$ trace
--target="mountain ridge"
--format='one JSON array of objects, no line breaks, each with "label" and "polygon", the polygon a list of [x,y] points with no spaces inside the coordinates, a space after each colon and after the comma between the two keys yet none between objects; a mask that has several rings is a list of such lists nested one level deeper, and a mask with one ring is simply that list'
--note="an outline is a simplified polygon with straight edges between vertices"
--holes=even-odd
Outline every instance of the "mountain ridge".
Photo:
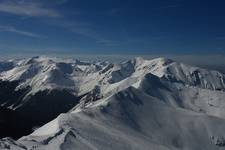
[{"label": "mountain ridge", "polygon": [[[26,108],[29,108],[29,115],[38,117],[39,113],[35,112],[35,107],[42,108],[49,108],[42,111],[43,115],[55,114],[43,122],[38,124],[42,126],[31,134],[23,137],[16,141],[8,139],[2,139],[0,142],[0,148],[4,148],[7,144],[19,149],[28,148],[33,149],[73,149],[74,146],[80,149],[105,149],[111,150],[113,145],[113,149],[149,149],[149,147],[162,150],[175,149],[218,149],[223,148],[225,142],[223,133],[225,122],[225,103],[224,99],[225,95],[225,75],[217,71],[212,71],[179,63],[169,59],[163,58],[158,58],[150,60],[145,60],[142,58],[137,58],[117,64],[106,62],[97,62],[93,63],[70,59],[54,59],[43,57],[33,57],[35,58],[13,61],[14,67],[6,69],[0,72],[0,78],[5,82],[18,82],[11,88],[17,91],[28,87],[28,91],[23,94],[23,103],[20,103],[20,107],[14,107],[14,111],[20,111],[28,112]],[[5,100],[0,100],[1,107],[12,108],[15,104],[7,104]],[[43,93],[40,98],[34,96],[41,92]],[[35,123],[27,128],[34,127]],[[57,109],[52,109],[55,105]]]}]

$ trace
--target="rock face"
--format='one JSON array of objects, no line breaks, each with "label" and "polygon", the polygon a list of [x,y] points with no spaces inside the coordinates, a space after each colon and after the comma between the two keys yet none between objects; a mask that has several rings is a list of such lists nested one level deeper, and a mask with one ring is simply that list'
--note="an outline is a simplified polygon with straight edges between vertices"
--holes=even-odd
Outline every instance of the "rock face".
[{"label": "rock face", "polygon": [[225,141],[224,137],[217,137],[211,136],[212,143],[220,147],[224,147],[225,145]]},{"label": "rock face", "polygon": [[[225,77],[222,73],[215,71],[211,71],[178,63],[168,59],[160,58],[149,60],[138,58],[118,64],[114,64],[105,62],[90,63],[71,59],[61,59],[41,57],[36,57],[29,59],[17,60],[9,62],[4,62],[0,67],[0,100],[2,120],[0,120],[0,124],[7,132],[1,135],[1,137],[10,136],[15,138],[22,137],[16,141],[9,138],[5,138],[0,141],[0,149],[7,149],[67,150],[78,149],[82,150],[86,149],[95,150],[99,149],[110,150],[114,149],[123,150],[134,150],[138,149],[147,150],[151,149],[154,150],[184,150],[188,149],[195,150],[214,150],[224,147],[225,115]],[[15,122],[22,123],[13,127]],[[33,128],[38,128],[32,133]],[[10,64],[6,68],[4,64]],[[22,131],[16,134],[15,131]]]}]

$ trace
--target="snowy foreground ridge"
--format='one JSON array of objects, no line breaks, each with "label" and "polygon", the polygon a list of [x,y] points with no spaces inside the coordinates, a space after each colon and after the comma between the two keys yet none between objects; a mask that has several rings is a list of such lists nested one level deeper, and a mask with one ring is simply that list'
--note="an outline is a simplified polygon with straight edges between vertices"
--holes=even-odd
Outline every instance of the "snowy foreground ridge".
[{"label": "snowy foreground ridge", "polygon": [[[225,149],[225,75],[219,72],[194,67],[163,58],[159,58],[151,60],[146,60],[138,58],[118,64],[114,64],[107,62],[84,62],[72,59],[65,59],[41,57],[36,57],[28,59],[12,60],[4,62],[0,62],[0,78],[2,81],[19,82],[14,91],[28,89],[21,100],[16,102],[8,101],[0,102],[1,107],[15,111],[30,107],[38,107],[44,101],[34,100],[30,101],[27,97],[31,97],[41,91],[61,90],[66,91],[81,99],[75,103],[68,101],[63,96],[59,104],[65,106],[74,105],[65,113],[61,113],[53,120],[39,128],[29,135],[22,137],[16,141],[10,138],[6,138],[0,139],[0,149],[23,150],[221,150]],[[30,109],[29,114],[38,115]],[[59,103],[53,100],[50,103]]]}]

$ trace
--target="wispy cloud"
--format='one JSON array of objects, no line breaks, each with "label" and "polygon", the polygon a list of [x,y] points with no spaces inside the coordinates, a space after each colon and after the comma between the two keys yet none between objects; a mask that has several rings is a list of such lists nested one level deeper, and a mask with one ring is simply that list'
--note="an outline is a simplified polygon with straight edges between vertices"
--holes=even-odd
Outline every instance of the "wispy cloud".
[{"label": "wispy cloud", "polygon": [[46,17],[57,18],[62,16],[57,10],[50,8],[44,7],[43,4],[38,1],[18,1],[2,1],[4,2],[0,2],[0,12],[2,12],[17,15],[23,16],[36,17]]},{"label": "wispy cloud", "polygon": [[0,33],[1,31],[15,33],[21,35],[29,37],[37,38],[41,38],[44,36],[41,36],[41,35],[30,32],[17,29],[15,27],[9,26],[1,26],[0,24]]},{"label": "wispy cloud", "polygon": [[81,36],[90,38],[94,40],[99,44],[110,45],[111,42],[112,44],[112,40],[107,39],[103,34],[96,29],[95,29],[91,23],[79,21],[75,21],[61,20],[49,20],[45,22],[45,23],[62,28],[68,31],[69,32],[76,34]]},{"label": "wispy cloud", "polygon": [[64,26],[61,27],[63,27],[69,31],[82,36],[90,38],[96,41],[97,44],[100,44],[106,46],[113,46],[117,45],[116,41],[112,40],[109,39],[102,35],[98,30],[94,29],[93,28],[92,26],[86,23],[74,24],[70,23],[72,24],[68,26],[65,25],[67,24],[60,24]]}]

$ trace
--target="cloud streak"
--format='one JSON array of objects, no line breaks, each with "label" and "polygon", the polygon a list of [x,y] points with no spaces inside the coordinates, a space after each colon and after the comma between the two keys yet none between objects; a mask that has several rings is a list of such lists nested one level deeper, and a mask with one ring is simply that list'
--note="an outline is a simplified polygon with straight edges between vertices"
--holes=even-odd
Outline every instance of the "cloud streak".
[{"label": "cloud streak", "polygon": [[112,40],[107,38],[98,31],[97,29],[93,28],[92,24],[87,22],[78,21],[74,22],[75,21],[61,20],[53,20],[49,21],[49,19],[46,23],[50,25],[56,26],[64,29],[69,32],[71,32],[75,34],[95,40],[97,44],[101,44],[107,46],[117,45],[116,44],[116,42]]},{"label": "cloud streak", "polygon": [[45,7],[40,2],[36,1],[35,2],[33,1],[28,2],[20,1],[4,1],[0,3],[0,12],[16,15],[22,16],[35,17],[43,17],[58,18],[63,16],[59,13],[59,12],[54,9]]},{"label": "cloud streak", "polygon": [[26,31],[16,29],[15,27],[9,26],[0,26],[0,31],[9,32],[14,33],[25,36],[35,38],[41,38],[42,36],[41,35]]},{"label": "cloud streak", "polygon": [[[60,0],[56,1],[50,0],[45,2],[40,0],[31,0],[27,1],[23,0],[4,0],[2,1],[0,0],[0,14],[1,12],[5,13],[24,17],[48,17],[46,18],[41,18],[43,22],[58,27],[65,29],[68,31],[78,35],[81,36],[87,37],[94,40],[97,44],[107,46],[111,46],[116,45],[114,41],[107,38],[100,33],[97,29],[93,28],[93,25],[89,22],[82,21],[76,20],[77,21],[71,20],[67,20],[65,14],[64,15],[52,7],[48,5],[51,4],[51,6],[61,5],[69,2],[69,0]],[[1,26],[0,24],[0,31],[16,33],[17,34],[29,37],[38,38],[43,37],[39,35],[34,33],[33,33],[17,29],[17,26],[16,28],[11,26]],[[107,15],[115,15],[119,10],[120,9],[114,8],[109,11]],[[79,12],[75,12],[76,15],[81,13]]]},{"label": "cloud streak", "polygon": [[97,31],[92,28],[89,26],[75,26],[77,25],[73,26],[67,27],[64,26],[67,30],[73,32],[73,33],[78,34],[82,36],[90,38],[96,41],[97,44],[100,44],[106,46],[113,46],[117,45],[115,41],[113,40],[109,40],[111,39],[106,38]]}]

